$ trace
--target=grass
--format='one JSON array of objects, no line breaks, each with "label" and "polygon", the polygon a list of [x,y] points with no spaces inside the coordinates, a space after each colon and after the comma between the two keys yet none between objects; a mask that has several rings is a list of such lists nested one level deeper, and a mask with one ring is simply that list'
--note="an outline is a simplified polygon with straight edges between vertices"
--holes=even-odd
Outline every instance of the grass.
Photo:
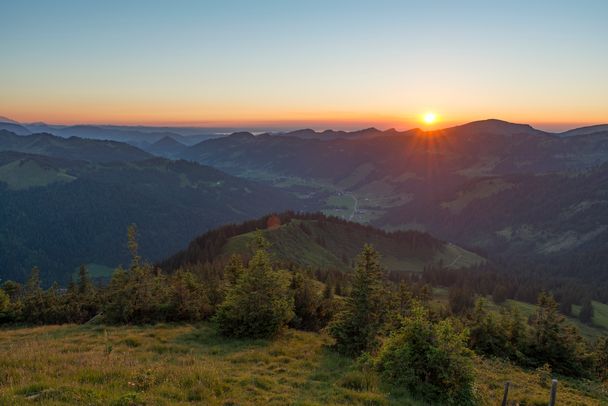
[{"label": "grass", "polygon": [[10,189],[17,190],[22,190],[37,187],[41,187],[56,183],[67,183],[76,179],[74,176],[68,175],[65,171],[48,166],[44,166],[39,163],[32,160],[23,159],[12,162],[0,167],[0,182],[6,183]]},{"label": "grass", "polygon": [[460,191],[457,197],[451,201],[442,203],[441,206],[448,209],[453,213],[458,214],[469,205],[469,204],[478,199],[483,199],[513,187],[513,184],[506,182],[501,179],[485,179],[477,182],[466,190]]},{"label": "grass", "polygon": [[[446,244],[443,248],[427,252],[421,249],[414,253],[400,241],[378,234],[372,234],[341,224],[329,222],[321,224],[314,220],[294,220],[276,229],[262,231],[271,244],[271,250],[277,258],[287,259],[304,267],[320,268],[332,268],[347,271],[351,268],[350,261],[345,259],[354,258],[361,250],[365,242],[369,242],[381,253],[383,265],[390,271],[421,272],[427,265],[441,263],[452,268],[464,267],[483,262],[482,257],[451,244]],[[223,255],[228,256],[233,253],[247,253],[255,234],[253,232],[239,235],[230,239],[223,249]],[[309,233],[304,232],[300,226],[303,222]]]},{"label": "grass", "polygon": [[[162,405],[185,404],[225,405],[419,405],[402,390],[386,386],[375,373],[356,368],[352,360],[338,355],[327,348],[331,341],[326,335],[288,330],[274,341],[226,339],[218,335],[211,324],[204,323],[197,325],[169,325],[108,327],[104,326],[54,326],[0,329],[0,404],[23,405],[35,403],[47,405],[74,404],[103,405]],[[514,383],[510,399],[531,404],[548,400],[548,389],[541,386],[533,373],[499,361],[476,359],[477,389],[484,404],[495,404],[502,395],[502,385],[507,379]],[[608,401],[597,383],[560,379],[559,405],[596,405]]]},{"label": "grass", "polygon": [[[594,326],[597,326],[608,330],[608,305],[595,301],[593,301],[592,304],[594,311],[592,322]],[[581,307],[580,305],[573,305],[572,312],[574,316],[578,317]]]}]

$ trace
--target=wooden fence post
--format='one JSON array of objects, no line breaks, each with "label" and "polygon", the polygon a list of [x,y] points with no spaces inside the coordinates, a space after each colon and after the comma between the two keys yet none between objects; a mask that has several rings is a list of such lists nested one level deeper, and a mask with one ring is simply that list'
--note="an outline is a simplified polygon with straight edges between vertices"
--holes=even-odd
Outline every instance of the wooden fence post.
[{"label": "wooden fence post", "polygon": [[552,382],[551,392],[549,406],[554,406],[556,401],[557,383],[558,383],[557,379],[553,379]]},{"label": "wooden fence post", "polygon": [[508,397],[508,393],[510,382],[506,381],[504,387],[504,393],[502,402],[501,406],[507,406]]}]

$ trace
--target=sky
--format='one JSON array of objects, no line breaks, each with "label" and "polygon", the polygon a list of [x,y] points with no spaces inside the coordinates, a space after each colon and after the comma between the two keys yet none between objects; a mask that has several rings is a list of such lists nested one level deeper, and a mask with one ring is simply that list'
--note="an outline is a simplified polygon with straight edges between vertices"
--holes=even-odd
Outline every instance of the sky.
[{"label": "sky", "polygon": [[608,122],[608,1],[516,1],[439,1],[337,0],[179,1],[0,0],[0,115],[24,122],[214,126],[246,126],[334,128],[393,127],[404,129],[426,125],[421,119],[426,112],[436,113],[442,126],[492,117],[554,130]]}]

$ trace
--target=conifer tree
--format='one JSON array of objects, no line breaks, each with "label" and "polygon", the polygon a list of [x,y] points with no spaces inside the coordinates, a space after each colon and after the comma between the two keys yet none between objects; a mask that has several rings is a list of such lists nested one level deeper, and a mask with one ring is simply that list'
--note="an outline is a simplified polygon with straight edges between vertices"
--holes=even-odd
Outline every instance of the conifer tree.
[{"label": "conifer tree", "polygon": [[91,293],[93,289],[93,285],[89,277],[87,269],[84,264],[79,267],[79,271],[78,290],[79,294],[86,296]]},{"label": "conifer tree", "polygon": [[344,309],[329,326],[329,331],[336,341],[334,346],[338,352],[346,355],[357,356],[363,352],[371,350],[377,346],[377,337],[383,321],[384,314],[383,303],[383,272],[380,262],[379,253],[370,245],[366,244],[357,259],[352,285],[352,291],[346,302]]},{"label": "conifer tree", "polygon": [[33,267],[30,276],[25,286],[25,294],[23,298],[23,316],[25,320],[30,323],[39,324],[44,322],[44,316],[46,304],[44,293],[41,287],[40,272],[38,268]]},{"label": "conifer tree", "polygon": [[228,288],[225,300],[218,308],[215,318],[221,333],[228,336],[258,338],[269,338],[275,336],[293,318],[293,298],[290,293],[288,275],[274,270],[267,250],[268,244],[262,238],[258,238],[256,242],[257,248],[246,269],[238,277],[235,284]]},{"label": "conifer tree", "polygon": [[573,326],[564,325],[565,318],[558,311],[558,304],[550,293],[540,292],[538,299],[538,309],[532,320],[533,331],[530,352],[530,357],[534,358],[539,365],[547,363],[557,372],[569,375],[580,375],[585,373],[584,359],[581,346],[583,341],[578,332]]},{"label": "conifer tree", "polygon": [[209,316],[213,310],[211,305],[205,288],[192,273],[179,270],[170,278],[170,285],[172,290],[171,297],[171,312],[170,316],[172,320],[181,321],[199,321]]},{"label": "conifer tree", "polygon": [[415,302],[408,317],[403,318],[401,327],[385,341],[377,357],[377,366],[385,380],[395,385],[405,387],[409,392],[431,404],[452,405],[475,405],[476,401],[473,389],[474,377],[471,359],[473,353],[466,347],[467,331],[457,331],[452,321],[448,319],[435,323],[430,320],[427,309]]},{"label": "conifer tree", "polygon": [[244,271],[244,267],[242,257],[236,254],[231,255],[225,268],[224,269],[224,275],[229,285],[234,285]]}]

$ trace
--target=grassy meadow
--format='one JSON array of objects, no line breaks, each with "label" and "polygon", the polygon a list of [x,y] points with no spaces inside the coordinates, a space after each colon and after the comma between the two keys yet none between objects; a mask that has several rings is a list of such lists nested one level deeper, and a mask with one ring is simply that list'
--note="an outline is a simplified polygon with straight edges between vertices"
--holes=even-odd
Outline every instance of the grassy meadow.
[{"label": "grassy meadow", "polygon": [[[227,339],[219,336],[211,323],[195,325],[179,324],[134,327],[78,326],[72,325],[0,329],[0,405],[42,404],[47,405],[75,404],[98,405],[168,405],[177,404],[236,405],[420,405],[398,388],[384,386],[374,372],[362,370],[354,361],[336,354],[326,347],[332,342],[326,335],[289,330],[273,341]],[[542,379],[536,372],[524,370],[502,361],[475,358],[477,391],[483,404],[494,405],[501,399],[504,381],[512,381],[511,399],[529,405],[547,404],[549,389],[541,385]],[[559,378],[558,405],[597,405],[608,404],[607,388],[592,382]]]}]

